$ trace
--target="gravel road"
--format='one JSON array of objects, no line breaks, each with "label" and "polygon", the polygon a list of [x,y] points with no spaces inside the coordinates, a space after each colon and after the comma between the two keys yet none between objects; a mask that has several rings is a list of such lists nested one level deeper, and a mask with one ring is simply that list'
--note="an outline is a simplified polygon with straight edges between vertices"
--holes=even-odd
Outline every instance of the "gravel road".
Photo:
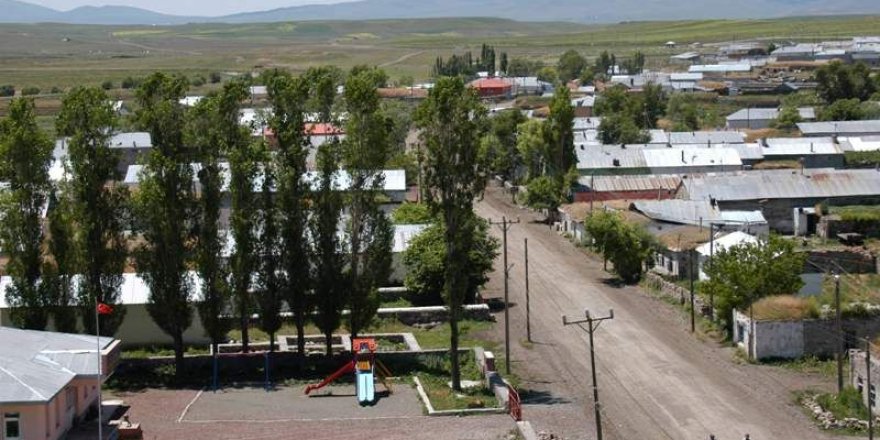
[{"label": "gravel road", "polygon": [[[603,426],[606,439],[706,439],[713,433],[720,440],[739,440],[748,432],[754,440],[818,439],[831,438],[817,429],[794,402],[793,391],[810,387],[826,387],[825,379],[794,373],[773,367],[746,365],[734,362],[731,350],[690,334],[688,324],[681,312],[634,287],[615,288],[595,257],[589,257],[545,225],[534,222],[536,215],[509,204],[509,197],[493,186],[476,206],[479,215],[499,222],[502,216],[523,220],[508,232],[509,261],[512,265],[510,284],[513,370],[524,379],[523,389],[527,389],[525,415],[537,428],[567,438],[595,438],[587,334],[574,326],[563,328],[561,314],[581,318],[586,308],[599,317],[614,309],[614,320],[602,323],[595,336]],[[526,344],[523,241],[527,236],[529,243],[532,331],[535,344]],[[501,296],[502,266],[500,255],[487,292],[491,296]],[[492,229],[500,238],[500,229]]]}]

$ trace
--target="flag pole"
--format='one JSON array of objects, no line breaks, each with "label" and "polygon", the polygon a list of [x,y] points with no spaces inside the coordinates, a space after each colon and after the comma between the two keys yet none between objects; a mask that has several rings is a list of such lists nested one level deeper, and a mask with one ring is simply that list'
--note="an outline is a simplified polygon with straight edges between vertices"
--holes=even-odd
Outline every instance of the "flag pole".
[{"label": "flag pole", "polygon": [[101,354],[100,331],[99,306],[100,302],[98,301],[96,295],[96,302],[94,310],[95,314],[96,330],[97,363],[98,373],[98,394],[97,398],[98,416],[98,440],[103,440],[102,425],[102,361]]}]

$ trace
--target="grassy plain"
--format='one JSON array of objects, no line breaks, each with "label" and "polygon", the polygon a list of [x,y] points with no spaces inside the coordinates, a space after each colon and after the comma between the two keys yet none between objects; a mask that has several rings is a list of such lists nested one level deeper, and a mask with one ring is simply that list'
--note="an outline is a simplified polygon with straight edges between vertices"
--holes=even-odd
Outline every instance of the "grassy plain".
[{"label": "grassy plain", "polygon": [[[523,56],[552,64],[564,50],[574,48],[589,56],[608,50],[623,56],[639,48],[649,56],[649,67],[664,65],[670,55],[683,51],[682,45],[700,42],[705,48],[715,43],[760,38],[770,41],[809,41],[874,34],[880,26],[880,16],[851,16],[778,19],[770,20],[720,20],[622,23],[609,25],[584,25],[568,23],[530,23],[488,18],[452,18],[446,19],[290,22],[259,24],[195,24],[176,26],[96,26],[53,24],[24,25],[10,24],[0,26],[0,84],[13,84],[18,88],[36,86],[46,90],[82,84],[97,85],[109,80],[117,84],[127,76],[137,77],[158,70],[206,76],[211,72],[242,74],[265,68],[277,67],[300,71],[314,65],[335,64],[343,68],[359,64],[381,65],[394,78],[404,75],[426,80],[435,56],[470,50],[478,51],[481,43],[489,43],[513,56]],[[663,46],[666,41],[676,41],[680,47],[671,49]]]}]

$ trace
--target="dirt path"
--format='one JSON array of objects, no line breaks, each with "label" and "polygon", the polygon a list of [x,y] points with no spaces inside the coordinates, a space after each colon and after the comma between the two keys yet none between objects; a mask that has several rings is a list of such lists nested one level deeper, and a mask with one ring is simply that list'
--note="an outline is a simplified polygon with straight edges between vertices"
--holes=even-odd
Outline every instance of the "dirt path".
[{"label": "dirt path", "polygon": [[382,68],[398,64],[410,58],[421,55],[425,51],[418,51],[416,52],[408,53],[401,56],[396,59],[379,65]]},{"label": "dirt path", "polygon": [[[510,263],[514,264],[510,284],[513,369],[526,380],[522,387],[529,390],[525,415],[537,428],[569,438],[595,438],[587,335],[575,327],[562,328],[561,314],[582,318],[585,308],[600,316],[614,308],[615,319],[602,324],[596,335],[599,383],[605,438],[624,440],[637,439],[706,439],[713,433],[720,440],[741,439],[746,432],[755,440],[816,439],[829,438],[817,429],[793,402],[792,391],[824,385],[825,380],[768,367],[736,364],[732,359],[730,350],[692,336],[681,312],[633,287],[617,288],[605,283],[610,276],[602,270],[601,262],[587,256],[543,224],[533,223],[535,215],[510,205],[497,188],[491,188],[476,210],[481,216],[495,220],[520,217],[523,223],[513,226],[508,235]],[[526,339],[523,258],[523,238],[529,237],[531,311],[534,346],[519,342]],[[502,276],[500,272],[493,274],[489,289],[490,295],[501,295]],[[503,267],[500,258],[495,267]]]}]

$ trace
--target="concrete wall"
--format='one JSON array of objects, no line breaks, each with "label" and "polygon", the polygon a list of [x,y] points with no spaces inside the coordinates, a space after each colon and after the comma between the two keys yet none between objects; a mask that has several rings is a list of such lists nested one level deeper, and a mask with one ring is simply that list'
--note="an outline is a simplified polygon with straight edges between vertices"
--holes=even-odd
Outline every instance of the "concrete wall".
[{"label": "concrete wall", "polygon": [[871,388],[868,388],[866,354],[863,350],[849,350],[850,364],[850,374],[851,386],[861,392],[863,403],[869,407],[869,395],[873,388],[875,399],[871,408],[872,412],[876,415],[880,410],[880,400],[877,391],[880,386],[880,353],[873,351],[871,353],[871,365],[870,372]]},{"label": "concrete wall", "polygon": [[[750,321],[747,314],[734,311],[734,342],[746,349],[752,359],[785,358],[798,358],[806,356],[829,357],[835,354],[841,341],[836,329],[836,325],[834,319],[776,320],[756,320],[754,324],[754,341],[749,341]],[[880,319],[868,317],[866,318],[845,318],[842,322],[844,337],[844,348],[852,348],[859,338],[868,337],[872,338],[880,334]]]},{"label": "concrete wall", "polygon": [[[120,339],[123,346],[142,345],[169,345],[173,342],[171,337],[166,334],[157,326],[148,313],[145,305],[125,305],[126,315],[114,338]],[[205,331],[198,313],[194,308],[193,313],[192,324],[188,330],[184,332],[184,343],[189,344],[210,344],[210,339],[205,336]],[[0,326],[13,326],[9,316],[9,309],[0,309]],[[54,327],[50,320],[47,330],[54,331]]]}]

